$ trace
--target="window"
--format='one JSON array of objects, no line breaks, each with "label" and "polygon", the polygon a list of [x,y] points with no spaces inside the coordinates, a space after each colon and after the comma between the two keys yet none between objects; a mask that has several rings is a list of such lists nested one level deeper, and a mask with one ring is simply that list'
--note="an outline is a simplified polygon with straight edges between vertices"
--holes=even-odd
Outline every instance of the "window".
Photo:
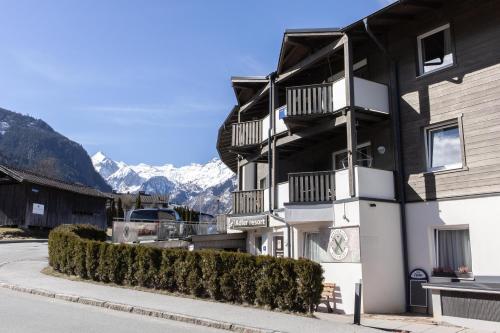
[{"label": "window", "polygon": [[255,239],[255,247],[256,255],[261,255],[262,253],[262,236],[256,236]]},{"label": "window", "polygon": [[428,171],[436,171],[460,168],[463,168],[462,149],[462,141],[458,123],[457,123],[428,128],[426,131],[427,165]]},{"label": "window", "polygon": [[446,229],[435,229],[437,267],[434,269],[448,273],[471,273],[472,263],[470,241],[468,229],[456,229],[452,230]]},{"label": "window", "polygon": [[304,257],[317,262],[322,262],[327,261],[324,259],[328,257],[326,245],[322,247],[321,237],[321,233],[305,233],[304,244]]},{"label": "window", "polygon": [[454,62],[452,48],[450,25],[448,24],[417,37],[419,64],[419,74],[421,75],[435,71],[453,65]]},{"label": "window", "polygon": [[[357,150],[357,165],[364,167],[372,167],[373,159],[371,149],[371,145],[370,142],[358,145]],[[348,167],[348,156],[347,151],[346,149],[338,151],[333,154],[334,170],[344,169]]]}]

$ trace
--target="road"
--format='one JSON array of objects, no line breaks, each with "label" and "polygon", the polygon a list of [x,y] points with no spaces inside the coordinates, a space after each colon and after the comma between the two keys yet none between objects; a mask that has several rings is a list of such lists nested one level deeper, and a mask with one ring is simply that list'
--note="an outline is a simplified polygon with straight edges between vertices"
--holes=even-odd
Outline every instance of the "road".
[{"label": "road", "polygon": [[159,319],[84,305],[28,294],[21,293],[0,288],[0,332],[19,333],[26,333],[91,332],[128,333],[145,332],[149,333],[162,332],[174,332],[178,333],[187,332],[228,332],[174,321]]}]

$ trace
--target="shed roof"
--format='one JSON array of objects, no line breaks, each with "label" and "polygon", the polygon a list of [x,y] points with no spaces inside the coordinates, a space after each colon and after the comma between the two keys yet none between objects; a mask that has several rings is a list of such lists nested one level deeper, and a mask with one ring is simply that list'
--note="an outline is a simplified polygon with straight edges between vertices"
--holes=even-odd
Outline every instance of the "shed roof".
[{"label": "shed roof", "polygon": [[109,195],[91,187],[80,184],[72,183],[34,173],[35,172],[0,165],[0,173],[5,175],[20,183],[29,183],[53,188],[88,196],[104,198],[111,198]]}]

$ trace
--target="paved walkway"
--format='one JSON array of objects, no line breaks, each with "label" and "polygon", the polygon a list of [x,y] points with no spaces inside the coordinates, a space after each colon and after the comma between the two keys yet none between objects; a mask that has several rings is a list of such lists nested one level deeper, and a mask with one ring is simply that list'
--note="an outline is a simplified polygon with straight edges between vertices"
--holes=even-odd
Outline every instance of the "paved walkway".
[{"label": "paved walkway", "polygon": [[263,331],[290,332],[335,332],[344,333],[360,332],[364,333],[377,332],[374,329],[356,326],[340,322],[334,322],[294,315],[222,303],[171,296],[82,282],[74,281],[48,276],[39,272],[47,265],[47,244],[20,243],[16,244],[0,244],[0,282],[12,284],[29,289],[45,290],[49,294],[66,294],[69,301],[78,298],[96,299],[106,302],[134,307],[152,309],[169,313],[195,317],[212,321],[223,322],[250,328],[259,328]]},{"label": "paved walkway", "polygon": [[14,244],[0,244],[0,282],[5,287],[17,286],[17,290],[35,293],[33,290],[43,291],[46,296],[116,309],[195,323],[213,327],[229,329],[235,331],[258,332],[330,332],[349,333],[358,332],[362,333],[381,332],[373,328],[395,331],[406,331],[418,333],[472,333],[473,331],[457,327],[439,326],[432,323],[428,318],[420,319],[413,317],[391,316],[363,316],[361,326],[352,325],[352,316],[317,313],[318,319],[216,302],[164,295],[122,288],[64,279],[45,275],[40,272],[47,265],[47,244],[39,243],[16,243]]}]

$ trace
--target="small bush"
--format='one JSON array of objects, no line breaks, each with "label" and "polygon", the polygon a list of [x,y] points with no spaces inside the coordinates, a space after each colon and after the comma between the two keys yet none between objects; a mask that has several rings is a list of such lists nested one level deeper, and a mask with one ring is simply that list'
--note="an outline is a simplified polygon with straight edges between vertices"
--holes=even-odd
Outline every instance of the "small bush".
[{"label": "small bush", "polygon": [[55,270],[67,274],[75,274],[83,278],[97,281],[159,289],[188,294],[199,297],[208,297],[217,300],[239,303],[257,304],[271,308],[301,312],[312,311],[319,302],[322,290],[322,269],[319,264],[303,259],[297,260],[264,256],[257,257],[247,254],[205,250],[192,252],[178,249],[161,249],[152,247],[105,243],[106,236],[104,232],[88,225],[64,225],[53,230],[49,236],[49,263]]}]

